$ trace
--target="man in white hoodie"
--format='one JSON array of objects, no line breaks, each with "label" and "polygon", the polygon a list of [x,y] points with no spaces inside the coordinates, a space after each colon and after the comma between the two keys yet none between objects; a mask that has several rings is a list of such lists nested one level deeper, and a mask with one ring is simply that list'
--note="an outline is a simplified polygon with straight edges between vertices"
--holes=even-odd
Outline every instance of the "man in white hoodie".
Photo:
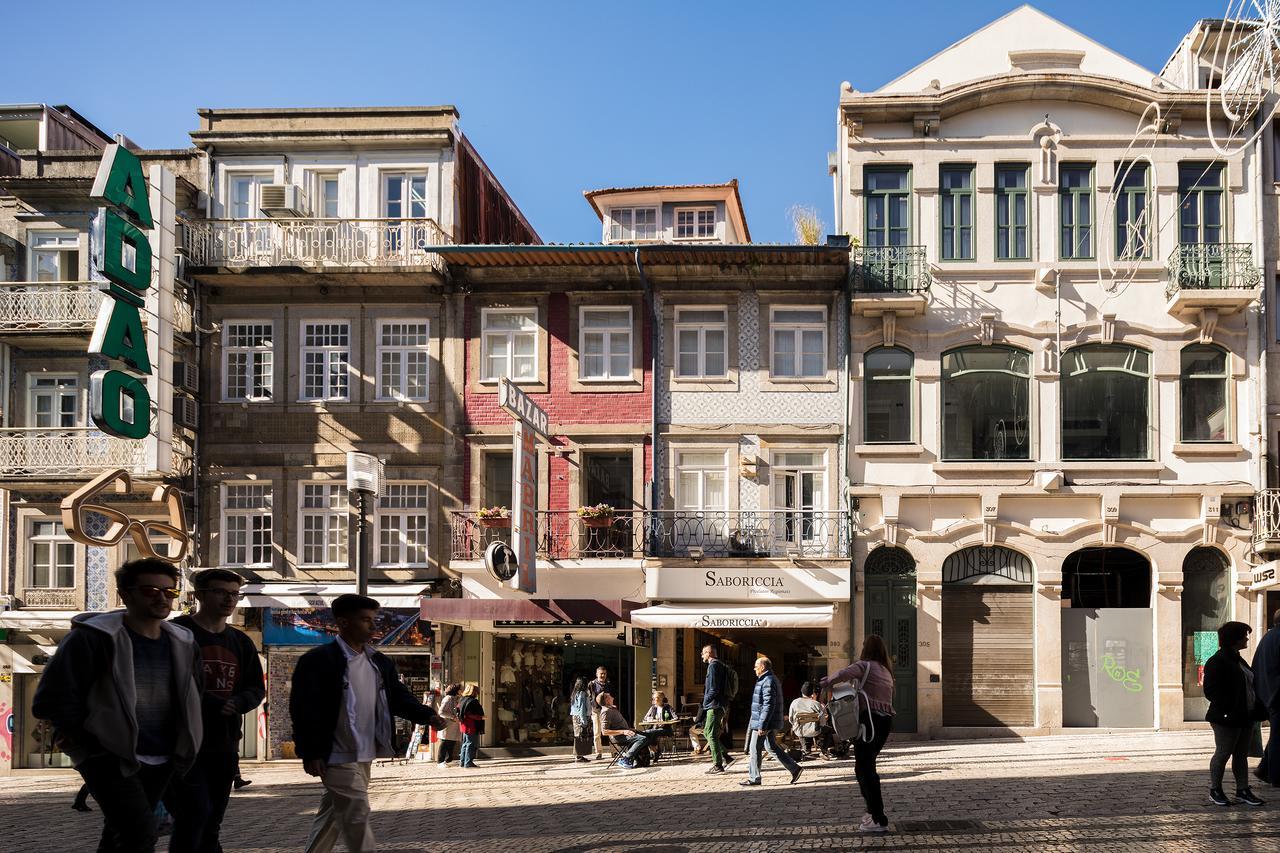
[{"label": "man in white hoodie", "polygon": [[35,717],[51,722],[64,753],[70,756],[104,815],[104,827],[98,850],[151,853],[158,837],[155,810],[172,777],[184,775],[198,752],[202,737],[199,651],[189,630],[166,621],[179,594],[177,568],[161,560],[150,558],[126,562],[114,576],[125,609],[103,613],[86,613],[73,619],[72,629],[45,670],[32,703]]}]

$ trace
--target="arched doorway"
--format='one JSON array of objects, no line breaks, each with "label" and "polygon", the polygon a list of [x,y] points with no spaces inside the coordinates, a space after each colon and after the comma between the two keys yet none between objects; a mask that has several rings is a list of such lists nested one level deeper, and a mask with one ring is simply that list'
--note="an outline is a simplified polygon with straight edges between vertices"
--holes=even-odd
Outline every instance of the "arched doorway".
[{"label": "arched doorway", "polygon": [[895,731],[916,731],[916,628],[917,596],[915,559],[905,549],[894,547],[880,547],[870,552],[864,564],[866,632],[880,635],[885,641],[891,656],[894,680]]},{"label": "arched doorway", "polygon": [[955,552],[944,561],[942,599],[942,655],[943,721],[945,726],[1034,726],[1033,571],[1028,557],[1001,546],[974,546]]},{"label": "arched doorway", "polygon": [[1183,562],[1183,589],[1181,601],[1184,720],[1203,721],[1209,705],[1203,694],[1203,665],[1217,649],[1217,628],[1230,617],[1230,565],[1225,553],[1215,548],[1198,546],[1189,552]]},{"label": "arched doorway", "polygon": [[1149,560],[1138,551],[1117,547],[1091,547],[1073,552],[1063,563],[1061,646],[1064,726],[1154,727],[1153,614],[1151,606],[1151,569]]}]

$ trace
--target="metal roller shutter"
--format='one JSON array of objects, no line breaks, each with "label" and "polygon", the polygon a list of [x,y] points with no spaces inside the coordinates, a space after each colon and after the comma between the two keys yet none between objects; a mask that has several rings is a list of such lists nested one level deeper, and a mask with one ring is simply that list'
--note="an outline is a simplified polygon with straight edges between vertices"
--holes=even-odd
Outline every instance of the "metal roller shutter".
[{"label": "metal roller shutter", "polygon": [[1030,586],[944,585],[942,598],[943,720],[946,726],[1029,726],[1034,724],[1033,594]]}]

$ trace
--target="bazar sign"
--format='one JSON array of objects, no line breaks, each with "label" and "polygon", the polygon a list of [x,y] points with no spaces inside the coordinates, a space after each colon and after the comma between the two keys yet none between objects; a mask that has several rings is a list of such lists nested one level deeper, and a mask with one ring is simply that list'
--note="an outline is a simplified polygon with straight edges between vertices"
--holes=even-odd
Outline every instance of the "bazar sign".
[{"label": "bazar sign", "polygon": [[513,442],[512,547],[515,552],[517,564],[516,589],[529,593],[536,592],[538,464],[537,436],[550,437],[548,432],[549,420],[547,414],[509,379],[504,377],[499,384],[499,405],[516,419],[516,427]]},{"label": "bazar sign", "polygon": [[[746,569],[732,568],[661,567],[645,569],[646,591],[649,598],[676,600],[747,601],[848,601],[851,592],[850,573],[847,568],[819,568],[767,567]],[[721,627],[765,627],[760,625],[726,626]]]}]

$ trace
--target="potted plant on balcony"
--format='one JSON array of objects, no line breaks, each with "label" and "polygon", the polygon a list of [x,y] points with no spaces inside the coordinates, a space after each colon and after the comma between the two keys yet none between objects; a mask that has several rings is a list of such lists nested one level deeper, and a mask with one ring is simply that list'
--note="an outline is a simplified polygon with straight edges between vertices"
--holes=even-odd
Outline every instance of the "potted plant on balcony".
[{"label": "potted plant on balcony", "polygon": [[609,528],[614,522],[615,508],[605,502],[595,505],[578,507],[577,513],[586,528]]},{"label": "potted plant on balcony", "polygon": [[482,528],[510,528],[511,524],[510,512],[508,507],[482,507],[477,510],[477,517]]}]

